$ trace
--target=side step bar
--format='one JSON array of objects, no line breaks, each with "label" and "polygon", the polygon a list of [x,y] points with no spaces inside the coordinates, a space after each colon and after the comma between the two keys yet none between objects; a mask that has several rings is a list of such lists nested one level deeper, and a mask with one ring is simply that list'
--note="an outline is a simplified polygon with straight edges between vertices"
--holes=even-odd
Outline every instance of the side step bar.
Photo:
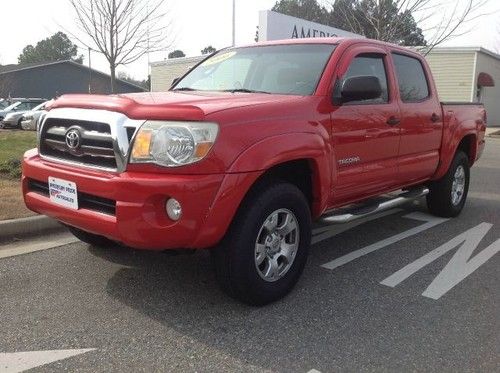
[{"label": "side step bar", "polygon": [[338,209],[320,218],[320,222],[330,224],[341,224],[346,223],[384,211],[388,210],[427,195],[429,193],[429,189],[424,187],[424,188],[413,189],[404,192],[396,196],[388,197],[380,197],[374,200],[373,199],[363,204],[352,205],[349,207]]}]

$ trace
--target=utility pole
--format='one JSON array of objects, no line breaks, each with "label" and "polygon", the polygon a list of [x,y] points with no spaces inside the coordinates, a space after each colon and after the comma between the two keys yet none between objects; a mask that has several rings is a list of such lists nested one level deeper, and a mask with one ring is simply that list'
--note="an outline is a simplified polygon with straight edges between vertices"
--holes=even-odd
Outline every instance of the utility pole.
[{"label": "utility pole", "polygon": [[89,67],[89,76],[88,89],[88,93],[90,94],[92,93],[91,88],[92,73],[91,66],[91,49],[92,48],[88,47],[88,51]]},{"label": "utility pole", "polygon": [[236,28],[236,14],[235,10],[236,4],[236,0],[233,0],[232,17],[232,45],[234,48],[235,44]]}]

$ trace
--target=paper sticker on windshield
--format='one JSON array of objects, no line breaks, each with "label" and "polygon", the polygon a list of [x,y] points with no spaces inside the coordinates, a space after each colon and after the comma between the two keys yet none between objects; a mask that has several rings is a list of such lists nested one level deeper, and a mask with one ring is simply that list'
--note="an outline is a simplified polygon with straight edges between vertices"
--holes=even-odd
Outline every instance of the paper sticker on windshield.
[{"label": "paper sticker on windshield", "polygon": [[237,53],[234,51],[230,51],[232,52],[227,52],[210,58],[201,64],[201,66],[207,66],[219,63],[224,61],[234,56]]}]

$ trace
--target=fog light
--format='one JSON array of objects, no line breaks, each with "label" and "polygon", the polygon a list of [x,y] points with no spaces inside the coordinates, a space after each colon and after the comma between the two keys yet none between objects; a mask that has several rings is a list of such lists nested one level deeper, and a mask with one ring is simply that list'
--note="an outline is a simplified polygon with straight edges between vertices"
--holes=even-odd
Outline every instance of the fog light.
[{"label": "fog light", "polygon": [[179,220],[182,214],[182,209],[180,204],[176,199],[172,198],[171,198],[167,200],[166,205],[166,211],[169,218],[175,221]]}]

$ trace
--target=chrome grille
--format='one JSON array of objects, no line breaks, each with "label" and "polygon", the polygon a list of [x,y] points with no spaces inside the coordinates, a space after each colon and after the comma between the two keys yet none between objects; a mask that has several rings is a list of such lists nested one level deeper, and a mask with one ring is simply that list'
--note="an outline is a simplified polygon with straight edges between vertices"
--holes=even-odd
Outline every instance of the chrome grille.
[{"label": "chrome grille", "polygon": [[[71,120],[56,118],[49,118],[45,122],[40,135],[41,136],[40,153],[47,156],[90,165],[108,168],[116,169],[117,165],[113,148],[113,141],[109,124],[104,123],[75,120]],[[79,133],[80,139],[80,143],[74,149],[67,145],[66,136],[70,130],[75,130]]]},{"label": "chrome grille", "polygon": [[38,134],[39,154],[44,158],[59,162],[80,166],[121,172],[125,170],[131,141],[136,130],[144,121],[133,120],[120,113],[101,110],[62,108],[50,110],[44,118]]}]

